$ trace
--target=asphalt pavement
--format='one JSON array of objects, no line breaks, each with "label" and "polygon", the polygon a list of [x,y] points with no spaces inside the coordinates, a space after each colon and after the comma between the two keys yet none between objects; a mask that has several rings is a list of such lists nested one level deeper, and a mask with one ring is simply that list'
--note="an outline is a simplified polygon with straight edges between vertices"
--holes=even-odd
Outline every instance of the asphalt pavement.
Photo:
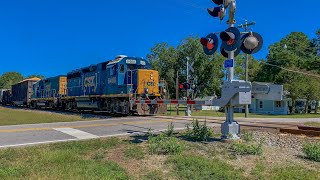
[{"label": "asphalt pavement", "polygon": [[[154,132],[165,131],[167,128],[169,123],[172,122],[176,130],[183,129],[193,118],[184,119],[183,117],[175,118],[177,117],[167,117],[163,116],[153,117],[154,116],[146,117],[133,116],[135,117],[118,117],[99,120],[72,122],[52,123],[34,124],[20,125],[4,126],[0,126],[0,148],[16,147],[23,146],[42,144],[58,142],[72,141],[116,136],[122,136],[146,133],[152,128]],[[306,119],[264,119],[260,118],[250,119],[240,119],[237,121],[244,122],[284,122],[288,123],[293,122],[305,122],[309,121],[320,122],[320,118]],[[209,121],[208,126],[212,127],[221,125],[218,123],[210,123]],[[222,120],[224,118],[214,118]]]}]

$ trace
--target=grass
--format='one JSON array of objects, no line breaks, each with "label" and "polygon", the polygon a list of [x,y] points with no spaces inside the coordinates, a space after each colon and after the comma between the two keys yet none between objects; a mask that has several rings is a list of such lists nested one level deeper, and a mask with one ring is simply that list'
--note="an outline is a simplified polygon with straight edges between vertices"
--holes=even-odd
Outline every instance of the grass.
[{"label": "grass", "polygon": [[306,122],[308,123],[303,124],[307,126],[320,127],[320,123],[316,122]]},{"label": "grass", "polygon": [[261,155],[263,153],[262,144],[262,143],[257,144],[253,143],[249,143],[239,142],[240,143],[235,143],[232,145],[232,149],[236,154],[241,155]]},{"label": "grass", "polygon": [[295,165],[296,166],[279,167],[273,168],[269,174],[269,177],[265,179],[278,180],[303,180],[314,180],[319,179],[320,175],[319,171],[311,170],[301,166]]},{"label": "grass", "polygon": [[141,147],[137,145],[130,147],[124,151],[124,153],[125,157],[135,159],[137,160],[144,159],[145,155],[145,153],[142,147]]},{"label": "grass", "polygon": [[297,180],[301,179],[306,180],[312,180],[319,179],[320,173],[320,172],[312,169],[309,169],[300,165],[294,164],[295,165],[290,165],[280,166],[278,165],[274,167],[268,168],[266,162],[262,161],[258,161],[255,167],[251,170],[252,179],[256,179],[285,180]]},{"label": "grass", "polygon": [[200,179],[222,179],[229,180],[240,179],[244,179],[244,178],[240,171],[234,169],[233,167],[222,161],[217,159],[211,159],[200,156],[194,155],[179,155],[169,158],[169,159],[167,163],[173,166],[174,167],[175,175],[180,178],[177,179],[191,179],[195,180]]},{"label": "grass", "polygon": [[91,120],[95,118],[90,118],[83,116],[80,115],[82,114],[71,115],[67,115],[55,113],[51,113],[38,111],[33,111],[17,109],[12,109],[0,107],[0,126],[8,125],[29,124],[45,123],[60,122],[67,122],[78,121]]},{"label": "grass", "polygon": [[[0,179],[114,179],[149,179],[153,180],[168,179],[231,179],[270,179],[272,180],[319,179],[320,175],[320,164],[315,162],[307,161],[303,158],[293,155],[288,155],[287,149],[279,149],[265,145],[266,152],[259,156],[235,156],[231,158],[233,152],[228,150],[232,144],[219,142],[202,143],[178,139],[175,135],[171,137],[162,134],[158,136],[154,135],[150,137],[149,142],[142,142],[138,144],[130,143],[137,137],[110,138],[81,141],[68,142],[29,147],[18,148],[0,149]],[[146,154],[152,143],[156,148],[156,153],[150,154]],[[245,146],[257,142],[249,135],[249,142],[244,142]]]},{"label": "grass", "polygon": [[17,149],[6,149],[0,151],[0,179],[130,179],[124,169],[114,162],[103,160],[103,158],[96,158],[96,152],[106,152],[110,149],[115,148],[121,142],[116,139],[96,140],[63,143]]},{"label": "grass", "polygon": [[169,137],[164,134],[160,134],[160,135],[152,137],[149,138],[149,151],[153,154],[180,154],[185,148],[184,143],[179,140],[175,137]]},{"label": "grass", "polygon": [[316,143],[306,143],[303,148],[303,151],[308,159],[315,161],[320,162],[320,142]]}]

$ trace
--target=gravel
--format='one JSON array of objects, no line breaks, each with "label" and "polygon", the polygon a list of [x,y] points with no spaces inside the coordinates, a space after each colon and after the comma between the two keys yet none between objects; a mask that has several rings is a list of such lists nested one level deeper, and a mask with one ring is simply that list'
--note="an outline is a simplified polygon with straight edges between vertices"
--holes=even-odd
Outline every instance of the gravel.
[{"label": "gravel", "polygon": [[294,135],[290,134],[282,134],[280,133],[276,130],[250,130],[253,134],[253,139],[258,142],[264,141],[265,144],[269,146],[283,148],[287,149],[291,151],[295,151],[298,155],[300,153],[303,147],[303,144],[307,142],[312,142],[319,141],[319,139],[311,137]]}]

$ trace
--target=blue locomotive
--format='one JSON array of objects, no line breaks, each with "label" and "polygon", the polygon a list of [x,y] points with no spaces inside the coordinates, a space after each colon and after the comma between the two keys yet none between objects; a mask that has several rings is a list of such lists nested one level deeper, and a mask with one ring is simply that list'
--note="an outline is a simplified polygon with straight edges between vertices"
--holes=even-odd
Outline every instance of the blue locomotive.
[{"label": "blue locomotive", "polygon": [[53,108],[69,110],[77,110],[81,111],[88,110],[100,111],[119,114],[135,114],[144,115],[163,114],[167,110],[166,105],[157,104],[151,105],[130,104],[130,100],[151,100],[164,98],[166,92],[165,83],[160,80],[158,71],[152,70],[149,62],[143,58],[129,57],[121,55],[112,60],[107,61],[72,71],[65,76],[58,76],[41,80],[34,84],[33,89],[33,95],[31,101],[31,106],[35,108]]}]

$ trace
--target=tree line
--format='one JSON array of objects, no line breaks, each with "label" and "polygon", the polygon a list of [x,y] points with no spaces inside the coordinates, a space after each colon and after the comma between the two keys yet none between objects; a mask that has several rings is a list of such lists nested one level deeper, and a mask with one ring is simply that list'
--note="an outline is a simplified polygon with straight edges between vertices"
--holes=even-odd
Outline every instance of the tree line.
[{"label": "tree line", "polygon": [[0,89],[11,89],[11,86],[25,79],[30,78],[37,77],[41,79],[42,79],[45,77],[41,75],[32,75],[24,77],[21,73],[17,72],[7,72],[0,76]]},{"label": "tree line", "polygon": [[[261,59],[257,60],[253,56],[249,55],[249,80],[251,81],[275,83],[284,85],[284,89],[288,92],[288,98],[292,98],[293,105],[297,99],[306,99],[308,102],[312,100],[320,101],[320,29],[316,33],[316,38],[310,38],[302,32],[293,32],[288,35],[277,42],[269,46],[269,51],[266,59]],[[179,82],[186,82],[186,62],[188,57],[190,62],[194,62],[194,72],[192,75],[196,80],[196,96],[201,97],[221,94],[220,89],[221,85],[225,78],[225,70],[223,67],[224,57],[218,53],[212,56],[208,56],[204,54],[198,37],[189,37],[182,40],[177,47],[171,46],[166,43],[159,43],[151,48],[151,53],[146,56],[151,63],[154,69],[158,70],[162,78],[167,81],[171,98],[175,98],[175,90],[176,84],[175,80],[177,71],[179,75]],[[245,64],[246,54],[240,54],[236,59],[235,76],[239,79],[244,79],[245,74]],[[184,95],[182,92],[180,96]]]}]

